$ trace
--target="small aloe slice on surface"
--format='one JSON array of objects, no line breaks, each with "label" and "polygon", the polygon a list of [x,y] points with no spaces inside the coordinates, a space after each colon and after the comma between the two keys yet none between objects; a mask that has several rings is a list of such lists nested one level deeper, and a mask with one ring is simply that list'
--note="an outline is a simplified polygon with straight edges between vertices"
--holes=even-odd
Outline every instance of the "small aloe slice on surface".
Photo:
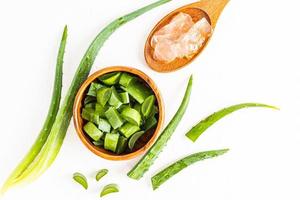
[{"label": "small aloe slice on surface", "polygon": [[111,193],[115,193],[119,192],[119,188],[117,184],[109,184],[105,186],[104,187],[101,192],[100,195],[100,197],[102,197]]},{"label": "small aloe slice on surface", "polygon": [[102,169],[98,171],[95,178],[96,178],[97,182],[98,181],[108,173],[108,169]]},{"label": "small aloe slice on surface", "polygon": [[230,150],[228,149],[223,149],[219,150],[215,150],[203,152],[196,153],[188,156],[172,164],[161,171],[155,175],[151,178],[153,190],[157,189],[157,188],[173,176],[192,164],[193,164],[199,161],[219,156],[224,154]]},{"label": "small aloe slice on surface", "polygon": [[73,174],[73,179],[83,187],[86,189],[88,189],[88,183],[86,177],[82,174],[78,172],[77,172]]},{"label": "small aloe slice on surface", "polygon": [[209,116],[201,121],[197,124],[187,133],[186,132],[186,137],[188,137],[191,141],[195,142],[202,133],[215,123],[227,115],[231,114],[232,113],[241,109],[252,107],[258,107],[269,108],[278,110],[278,108],[273,106],[259,103],[242,103],[244,104],[239,104],[228,107],[218,111]]},{"label": "small aloe slice on surface", "polygon": [[146,132],[142,131],[140,131],[136,133],[130,137],[128,144],[129,149],[132,150],[134,148],[136,141]]}]

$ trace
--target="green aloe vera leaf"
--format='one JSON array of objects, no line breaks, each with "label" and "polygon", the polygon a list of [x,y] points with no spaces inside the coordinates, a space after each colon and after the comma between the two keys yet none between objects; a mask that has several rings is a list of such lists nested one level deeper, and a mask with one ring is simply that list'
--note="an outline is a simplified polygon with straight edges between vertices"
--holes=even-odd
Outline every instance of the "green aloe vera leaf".
[{"label": "green aloe vera leaf", "polygon": [[117,184],[111,184],[104,186],[104,187],[101,192],[100,195],[100,197],[102,197],[109,194],[114,193],[115,193],[119,192],[119,188]]},{"label": "green aloe vera leaf", "polygon": [[134,148],[136,141],[146,132],[144,131],[141,131],[137,132],[130,137],[128,144],[129,149],[132,150]]},{"label": "green aloe vera leaf", "polygon": [[96,97],[97,95],[97,91],[104,86],[98,83],[93,83],[95,82],[91,83],[91,84],[88,91],[87,95],[90,96]]},{"label": "green aloe vera leaf", "polygon": [[51,129],[53,125],[58,112],[61,98],[62,83],[63,73],[63,63],[65,50],[66,46],[68,31],[67,26],[65,26],[63,32],[61,40],[57,57],[54,82],[52,96],[51,101],[46,119],[40,132],[37,138],[33,144],[30,149],[13,171],[2,186],[0,193],[6,192],[10,187],[14,185],[16,178],[20,176],[33,161],[37,155],[38,155],[46,141],[50,133]]},{"label": "green aloe vera leaf", "polygon": [[230,150],[228,149],[222,149],[220,150],[215,150],[203,152],[196,153],[188,156],[182,159],[177,161],[164,169],[155,175],[151,178],[153,190],[156,190],[158,187],[185,168],[199,161],[219,156],[224,154]]},{"label": "green aloe vera leaf", "polygon": [[91,138],[95,141],[97,141],[102,137],[103,133],[103,132],[98,129],[92,122],[87,122],[89,123],[85,124],[83,128],[84,130],[90,138]]},{"label": "green aloe vera leaf", "polygon": [[111,126],[109,122],[105,119],[100,118],[99,121],[98,129],[106,133],[109,133],[111,129]]},{"label": "green aloe vera leaf", "polygon": [[150,95],[152,96],[147,97],[143,103],[141,107],[141,112],[144,118],[147,119],[148,119],[148,118],[153,111],[154,107],[155,100],[155,96],[154,95]]},{"label": "green aloe vera leaf", "polygon": [[101,87],[103,88],[100,88],[97,92],[97,101],[100,105],[105,106],[106,104],[109,100],[111,96],[112,92],[111,88]]},{"label": "green aloe vera leaf", "polygon": [[115,152],[116,150],[119,138],[119,134],[107,133],[105,137],[104,143],[104,147],[107,151],[108,150]]},{"label": "green aloe vera leaf", "polygon": [[[33,181],[45,172],[51,165],[54,161],[58,154],[63,143],[72,115],[72,110],[76,94],[79,88],[87,77],[90,72],[91,68],[98,53],[101,48],[105,42],[119,27],[141,15],[150,10],[157,7],[170,1],[171,0],[161,0],[156,2],[135,11],[115,20],[102,30],[96,37],[89,47],[82,59],[75,74],[70,87],[67,93],[63,103],[59,109],[51,130],[46,142],[40,152],[38,157],[26,167],[21,171],[17,177],[13,177],[13,181],[6,185],[2,191],[3,192],[9,187],[16,183],[19,183],[27,181]],[[34,151],[38,150],[34,147]]]},{"label": "green aloe vera leaf", "polygon": [[97,181],[98,181],[108,173],[108,169],[102,169],[100,170],[96,173],[96,177],[95,177]]},{"label": "green aloe vera leaf", "polygon": [[105,113],[105,115],[111,125],[114,129],[116,129],[122,126],[124,122],[123,121],[123,120],[118,112],[114,107],[110,107]]},{"label": "green aloe vera leaf", "polygon": [[242,103],[244,104],[239,104],[228,107],[223,109],[216,112],[204,119],[194,126],[191,130],[186,133],[186,137],[188,137],[191,141],[195,142],[202,133],[215,123],[224,117],[236,111],[244,108],[255,107],[261,107],[265,108],[278,109],[276,107],[264,104],[256,103]]},{"label": "green aloe vera leaf", "polygon": [[132,137],[130,136],[140,130],[140,127],[130,123],[126,123],[121,127],[120,126],[119,130],[123,136],[124,135],[127,138]]},{"label": "green aloe vera leaf", "polygon": [[113,73],[109,73],[104,75],[99,78],[100,81],[107,85],[114,85],[118,83],[121,75],[123,73],[119,72],[111,72]]},{"label": "green aloe vera leaf", "polygon": [[191,95],[193,79],[191,75],[188,83],[185,94],[181,103],[181,104],[176,113],[172,119],[167,126],[160,135],[156,141],[143,157],[140,160],[128,173],[127,175],[131,178],[136,180],[140,179],[151,166],[154,162],[160,153],[166,145],[168,141],[171,137],[177,127],[183,116],[186,110],[189,103],[190,95]]},{"label": "green aloe vera leaf", "polygon": [[122,108],[121,115],[126,121],[127,121],[137,126],[140,126],[141,122],[141,116],[139,112],[132,108],[128,107],[127,107],[123,109]]},{"label": "green aloe vera leaf", "polygon": [[88,183],[86,177],[82,174],[78,172],[77,172],[73,174],[73,179],[83,187],[86,189],[88,189]]}]

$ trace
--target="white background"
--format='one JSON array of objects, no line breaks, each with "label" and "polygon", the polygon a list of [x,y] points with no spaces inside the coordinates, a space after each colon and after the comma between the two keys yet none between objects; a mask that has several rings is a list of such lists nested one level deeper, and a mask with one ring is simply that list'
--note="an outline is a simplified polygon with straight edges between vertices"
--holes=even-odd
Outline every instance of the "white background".
[{"label": "white background", "polygon": [[[121,192],[106,197],[106,199],[186,199],[225,200],[282,199],[299,200],[300,168],[299,156],[300,148],[300,88],[299,59],[300,33],[299,22],[300,16],[298,0],[259,0],[243,1],[233,0],[228,4],[220,18],[211,42],[202,54],[189,66],[175,73],[161,74],[153,71],[146,65],[143,55],[144,43],[148,34],[157,21],[169,12],[178,7],[193,2],[190,0],[173,1],[146,14],[119,29],[105,44],[96,60],[92,71],[113,65],[126,65],[140,69],[152,77],[159,87],[165,101],[166,123],[170,120],[178,107],[184,92],[189,75],[194,74],[194,85],[190,105],[182,121],[166,147],[144,178],[139,181],[128,179],[126,174],[138,159],[121,162],[106,161],[90,152],[79,140],[71,123],[61,150],[55,162],[46,173],[35,182],[27,186],[11,190],[2,198],[7,200],[28,199],[52,199],[98,199],[100,190],[106,184],[113,182],[120,184]],[[112,20],[133,10],[152,2],[152,0],[135,1],[131,0],[55,0],[49,1],[27,0],[0,0],[0,78],[1,104],[0,179],[1,184],[27,151],[36,137],[43,123],[51,96],[56,56],[62,30],[65,24],[70,28],[64,67],[64,95],[68,88],[74,73],[87,47],[97,33]],[[198,151],[222,148],[231,148],[230,152],[223,156],[195,164],[174,177],[153,193],[149,178],[170,163],[184,156]],[[184,135],[196,122],[211,113],[224,107],[243,102],[259,102],[280,106],[280,111],[257,108],[246,109],[235,113],[223,119],[205,132],[194,145]],[[86,174],[89,180],[90,188],[86,191],[72,181],[72,173],[78,171]],[[102,168],[110,169],[109,175],[99,182],[94,181],[94,172]]]}]

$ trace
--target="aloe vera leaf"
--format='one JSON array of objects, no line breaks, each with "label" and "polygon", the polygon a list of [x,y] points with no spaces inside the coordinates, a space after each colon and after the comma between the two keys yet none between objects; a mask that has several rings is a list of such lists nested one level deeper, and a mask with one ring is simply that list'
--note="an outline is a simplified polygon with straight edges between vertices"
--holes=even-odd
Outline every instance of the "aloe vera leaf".
[{"label": "aloe vera leaf", "polygon": [[108,169],[102,169],[98,171],[96,175],[96,180],[98,181],[108,173]]},{"label": "aloe vera leaf", "polygon": [[88,189],[88,183],[86,177],[82,174],[78,172],[77,172],[73,174],[73,179],[83,187],[86,189]]},{"label": "aloe vera leaf", "polygon": [[228,149],[223,149],[219,150],[215,150],[203,152],[196,153],[188,156],[182,159],[177,161],[164,169],[152,177],[151,179],[153,190],[156,190],[157,188],[179,172],[189,166],[199,161],[219,156],[224,154],[230,150]]},{"label": "aloe vera leaf", "polygon": [[144,131],[141,131],[137,132],[130,137],[128,144],[129,149],[132,150],[134,148],[136,141],[146,132]]},{"label": "aloe vera leaf", "polygon": [[104,187],[101,192],[100,195],[100,197],[102,197],[108,194],[113,193],[119,192],[119,188],[117,184],[111,184],[104,186]]},{"label": "aloe vera leaf", "polygon": [[8,178],[4,184],[2,188],[0,193],[4,193],[13,183],[16,178],[22,174],[25,169],[26,169],[39,153],[46,141],[50,132],[58,111],[61,98],[62,83],[63,73],[63,62],[65,50],[67,39],[67,26],[65,26],[62,36],[58,53],[57,58],[55,77],[53,89],[52,97],[50,105],[47,116],[42,129],[39,134],[36,140],[28,152],[23,159],[17,166]]},{"label": "aloe vera leaf", "polygon": [[81,61],[62,105],[58,112],[57,116],[50,133],[49,137],[39,155],[38,159],[34,160],[34,163],[28,167],[24,173],[15,181],[17,182],[22,181],[28,179],[33,180],[38,177],[51,166],[55,159],[58,154],[62,144],[72,116],[72,109],[77,91],[81,85],[87,77],[90,71],[96,57],[99,51],[105,42],[119,27],[152,9],[153,9],[172,0],[160,0],[117,19],[111,23],[99,33],[89,47]]},{"label": "aloe vera leaf", "polygon": [[228,107],[218,111],[207,117],[194,126],[191,130],[186,133],[186,137],[188,137],[191,141],[195,142],[202,133],[215,123],[227,115],[228,115],[236,111],[244,108],[255,107],[262,107],[264,108],[279,109],[275,107],[270,105],[269,105],[257,103],[242,103],[244,104],[239,104]]},{"label": "aloe vera leaf", "polygon": [[181,103],[181,104],[176,113],[172,119],[164,130],[160,135],[154,144],[148,151],[133,168],[129,171],[127,175],[131,178],[137,180],[141,178],[144,174],[149,169],[165,146],[177,127],[183,116],[188,106],[192,88],[193,77],[191,76],[188,83],[185,94]]}]

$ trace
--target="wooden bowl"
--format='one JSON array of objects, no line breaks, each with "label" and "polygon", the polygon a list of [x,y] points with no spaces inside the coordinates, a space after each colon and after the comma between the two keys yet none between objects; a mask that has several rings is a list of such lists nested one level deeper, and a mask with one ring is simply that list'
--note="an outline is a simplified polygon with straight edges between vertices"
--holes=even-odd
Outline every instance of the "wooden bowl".
[{"label": "wooden bowl", "polygon": [[202,18],[206,18],[214,30],[218,19],[222,11],[229,0],[202,0],[191,4],[181,7],[177,9],[165,16],[162,20],[157,23],[150,33],[145,44],[144,55],[146,62],[150,68],[156,71],[161,72],[171,72],[182,68],[190,63],[202,52],[209,42],[211,37],[207,38],[203,45],[199,48],[197,52],[189,57],[177,58],[171,62],[168,63],[160,61],[154,59],[153,54],[154,54],[154,50],[151,45],[151,40],[154,34],[159,30],[166,25],[170,23],[170,22],[174,16],[181,12],[188,14],[192,17],[193,21],[196,22]]},{"label": "wooden bowl", "polygon": [[[76,131],[79,137],[85,146],[91,151],[97,155],[108,160],[128,160],[138,156],[145,152],[153,144],[161,129],[163,124],[164,118],[164,106],[162,98],[158,88],[152,79],[144,73],[142,71],[132,68],[120,66],[111,67],[105,68],[96,72],[87,78],[80,88],[76,96],[73,109],[73,118]],[[84,99],[87,91],[91,83],[99,77],[105,74],[112,72],[117,72],[120,71],[130,73],[135,75],[139,77],[146,82],[153,92],[156,97],[159,111],[158,114],[158,122],[156,128],[149,131],[144,134],[137,142],[135,147],[132,152],[127,153],[119,155],[112,152],[108,151],[103,148],[95,146],[90,140],[83,130],[83,125],[84,121],[81,116],[81,111]]]}]

